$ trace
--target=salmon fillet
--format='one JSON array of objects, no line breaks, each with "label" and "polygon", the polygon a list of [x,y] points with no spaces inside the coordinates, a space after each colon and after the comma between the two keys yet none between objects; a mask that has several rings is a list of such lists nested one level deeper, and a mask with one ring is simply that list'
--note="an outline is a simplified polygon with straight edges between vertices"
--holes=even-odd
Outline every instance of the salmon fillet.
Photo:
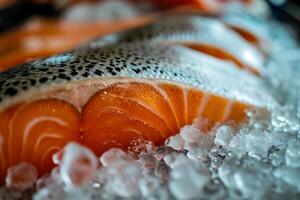
[{"label": "salmon fillet", "polygon": [[238,67],[246,70],[255,74],[260,74],[263,68],[264,57],[259,50],[250,44],[243,38],[219,21],[215,19],[211,18],[194,15],[185,15],[179,16],[179,15],[166,17],[149,25],[122,33],[117,36],[119,42],[148,41],[162,43],[173,43],[183,45],[193,49],[213,56],[225,60],[232,62]]},{"label": "salmon fillet", "polygon": [[232,122],[239,124],[247,120],[245,111],[254,107],[270,107],[277,106],[277,102],[266,88],[260,78],[240,70],[229,63],[181,46],[139,42],[101,48],[86,48],[32,62],[0,74],[0,133],[3,138],[3,143],[1,151],[1,177],[4,177],[7,167],[22,161],[30,162],[37,166],[41,175],[53,166],[51,159],[52,154],[62,148],[64,144],[70,141],[80,142],[92,149],[98,156],[111,147],[117,147],[126,149],[137,139],[147,140],[157,145],[162,144],[166,138],[177,133],[182,126],[192,123],[199,119],[206,119],[209,123],[209,130],[220,123]]}]

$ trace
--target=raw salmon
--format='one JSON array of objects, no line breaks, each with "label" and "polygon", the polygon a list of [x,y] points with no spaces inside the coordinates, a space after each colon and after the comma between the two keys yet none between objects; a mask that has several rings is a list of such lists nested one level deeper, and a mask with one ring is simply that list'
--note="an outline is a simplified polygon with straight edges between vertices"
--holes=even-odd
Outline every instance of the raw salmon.
[{"label": "raw salmon", "polygon": [[5,110],[0,113],[1,122],[0,126],[1,134],[4,139],[1,158],[1,180],[3,180],[4,174],[8,166],[12,166],[23,161],[31,162],[36,166],[41,174],[47,172],[53,167],[52,160],[52,154],[63,147],[68,141],[79,141],[80,137],[80,114],[74,107],[67,103],[56,99],[49,99],[45,100],[39,100],[34,102],[18,104]]},{"label": "raw salmon", "polygon": [[122,33],[118,36],[120,42],[128,42],[140,40],[144,41],[148,40],[163,43],[172,43],[181,44],[191,48],[225,60],[228,60],[234,63],[239,67],[256,74],[260,73],[263,67],[264,57],[258,50],[247,42],[237,34],[215,19],[193,15],[187,15],[183,16],[173,16],[167,17],[147,26]]},{"label": "raw salmon", "polygon": [[231,13],[227,13],[229,14],[224,14],[224,16],[222,16],[222,21],[226,24],[236,32],[242,37],[249,42],[261,48],[265,48],[264,45],[267,45],[267,39],[265,38],[268,38],[267,33],[265,29],[265,26],[261,20],[259,20],[253,16],[245,14]]},{"label": "raw salmon", "polygon": [[48,56],[66,51],[75,47],[96,37],[115,32],[143,25],[150,22],[154,19],[154,16],[143,16],[135,19],[117,22],[70,22],[58,20],[40,19],[32,20],[21,28],[1,35],[0,38],[0,71],[3,71],[30,60]]},{"label": "raw salmon", "polygon": [[77,50],[27,64],[0,74],[0,119],[1,123],[0,131],[4,141],[1,157],[5,164],[1,167],[1,175],[4,176],[6,167],[21,161],[31,162],[37,166],[41,174],[53,166],[50,159],[51,155],[69,141],[80,141],[99,155],[111,147],[118,147],[126,149],[137,139],[148,140],[158,145],[164,142],[167,137],[177,133],[182,126],[193,123],[199,119],[207,119],[210,129],[219,123],[232,121],[238,124],[246,120],[245,111],[253,107],[262,107],[277,106],[276,101],[263,84],[260,78],[240,70],[229,63],[192,50],[186,47],[153,43],[136,43],[124,44],[107,47]]},{"label": "raw salmon", "polygon": [[[162,8],[182,7],[186,6],[188,9],[187,5],[190,8],[194,8],[203,13],[212,14],[216,14],[222,12],[226,4],[236,1],[237,0],[150,0],[154,3],[153,4],[158,6]],[[248,4],[252,2],[252,0],[239,0],[236,2]]]}]

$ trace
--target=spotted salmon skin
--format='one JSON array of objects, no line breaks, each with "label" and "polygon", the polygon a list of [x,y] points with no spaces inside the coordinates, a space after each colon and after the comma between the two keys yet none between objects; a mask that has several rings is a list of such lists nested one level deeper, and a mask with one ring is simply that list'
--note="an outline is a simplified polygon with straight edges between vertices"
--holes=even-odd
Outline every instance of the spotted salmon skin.
[{"label": "spotted salmon skin", "polygon": [[171,43],[180,44],[213,56],[219,58],[233,62],[239,67],[255,74],[259,74],[263,67],[264,57],[257,49],[233,31],[228,28],[223,24],[215,19],[193,15],[185,15],[181,16],[170,16],[149,25],[123,33],[123,34],[118,35],[120,42],[145,41],[149,41],[161,43]]},{"label": "spotted salmon skin", "polygon": [[249,42],[261,48],[266,48],[269,42],[267,38],[269,38],[269,36],[266,30],[266,26],[263,21],[258,19],[251,15],[235,13],[227,13],[222,16],[221,20],[227,25],[235,31],[242,37]]},{"label": "spotted salmon skin", "polygon": [[253,107],[262,107],[277,106],[276,101],[263,85],[261,79],[242,71],[223,61],[181,46],[156,44],[157,43],[132,43],[102,48],[82,49],[26,64],[19,67],[0,74],[0,132],[3,139],[1,154],[2,163],[1,176],[4,176],[6,168],[21,161],[31,162],[37,166],[41,174],[51,167],[51,155],[69,141],[79,141],[89,147],[99,155],[113,146],[127,149],[134,140],[142,138],[158,145],[164,142],[167,137],[177,133],[182,126],[193,123],[198,119],[207,119],[209,128],[219,123],[232,121],[240,123],[246,120],[245,111]]}]

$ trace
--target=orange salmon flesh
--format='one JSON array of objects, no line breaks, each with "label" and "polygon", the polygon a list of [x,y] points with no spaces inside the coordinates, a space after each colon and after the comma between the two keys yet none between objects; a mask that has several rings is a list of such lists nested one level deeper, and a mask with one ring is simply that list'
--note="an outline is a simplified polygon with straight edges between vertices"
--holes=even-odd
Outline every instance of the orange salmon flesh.
[{"label": "orange salmon flesh", "polygon": [[87,23],[77,22],[71,22],[56,20],[50,20],[46,19],[34,20],[22,27],[16,30],[0,35],[0,72],[10,69],[17,65],[31,60],[48,56],[66,51],[92,39],[111,33],[120,31],[146,24],[154,20],[155,16],[144,16],[135,19],[117,22],[91,22]]},{"label": "orange salmon flesh", "polygon": [[[56,92],[49,98],[44,98],[26,102],[21,102],[0,112],[0,133],[3,138],[1,152],[0,179],[4,180],[7,168],[22,161],[33,163],[37,168],[40,175],[50,170],[53,166],[52,155],[70,141],[80,142],[90,148],[98,155],[113,147],[117,147],[127,150],[132,142],[141,138],[157,145],[161,144],[170,136],[178,133],[181,127],[187,124],[191,124],[198,119],[208,119],[208,131],[220,123],[232,121],[238,124],[246,120],[246,110],[251,108],[251,105],[206,92],[196,88],[163,81],[144,81],[129,80],[125,81],[117,81],[103,86],[98,89],[82,95],[87,95],[75,106],[74,94],[66,93],[64,97]],[[200,123],[199,129],[203,128]]]},{"label": "orange salmon flesh", "polygon": [[237,67],[245,70],[251,73],[259,76],[260,74],[260,72],[254,68],[247,65],[243,63],[237,58],[233,55],[232,55],[228,52],[220,48],[214,47],[216,46],[202,44],[198,43],[182,43],[182,45],[183,45],[194,50],[204,53],[209,55],[226,61],[226,60],[234,63]]}]

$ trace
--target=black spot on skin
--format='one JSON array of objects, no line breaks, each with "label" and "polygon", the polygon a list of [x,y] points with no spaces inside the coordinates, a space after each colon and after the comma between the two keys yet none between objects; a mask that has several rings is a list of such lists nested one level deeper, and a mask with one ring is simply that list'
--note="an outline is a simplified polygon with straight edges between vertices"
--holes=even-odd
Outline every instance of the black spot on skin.
[{"label": "black spot on skin", "polygon": [[9,87],[11,88],[7,88],[5,92],[6,95],[15,96],[13,95],[17,94],[17,90],[13,88]]},{"label": "black spot on skin", "polygon": [[47,77],[43,77],[39,79],[40,84],[41,83],[45,83],[48,79]]},{"label": "black spot on skin", "polygon": [[43,72],[47,72],[49,70],[46,68],[40,68],[39,71]]},{"label": "black spot on skin", "polygon": [[29,75],[30,74],[29,71],[25,71],[20,75],[24,77],[25,77]]},{"label": "black spot on skin", "polygon": [[83,77],[87,78],[89,75],[90,74],[86,72],[82,74]]},{"label": "black spot on skin", "polygon": [[97,75],[102,76],[104,73],[102,71],[98,70],[97,69],[94,73]]},{"label": "black spot on skin", "polygon": [[8,78],[6,79],[11,79],[15,78],[15,75],[10,75],[6,77]]},{"label": "black spot on skin", "polygon": [[75,71],[72,71],[71,74],[73,76],[75,76],[79,74]]},{"label": "black spot on skin", "polygon": [[13,84],[15,86],[19,85],[20,83],[20,81],[14,81]]},{"label": "black spot on skin", "polygon": [[36,83],[36,80],[32,79],[30,79],[30,83],[33,87]]},{"label": "black spot on skin", "polygon": [[93,66],[94,65],[90,64],[85,67],[89,69],[93,68]]},{"label": "black spot on skin", "polygon": [[141,70],[139,69],[132,69],[136,74],[137,72],[137,74],[141,72]]},{"label": "black spot on skin", "polygon": [[70,77],[69,77],[64,74],[59,74],[58,77],[62,79],[69,80],[67,81],[71,80]]},{"label": "black spot on skin", "polygon": [[106,68],[109,72],[113,71],[113,68],[109,67],[106,67]]}]

